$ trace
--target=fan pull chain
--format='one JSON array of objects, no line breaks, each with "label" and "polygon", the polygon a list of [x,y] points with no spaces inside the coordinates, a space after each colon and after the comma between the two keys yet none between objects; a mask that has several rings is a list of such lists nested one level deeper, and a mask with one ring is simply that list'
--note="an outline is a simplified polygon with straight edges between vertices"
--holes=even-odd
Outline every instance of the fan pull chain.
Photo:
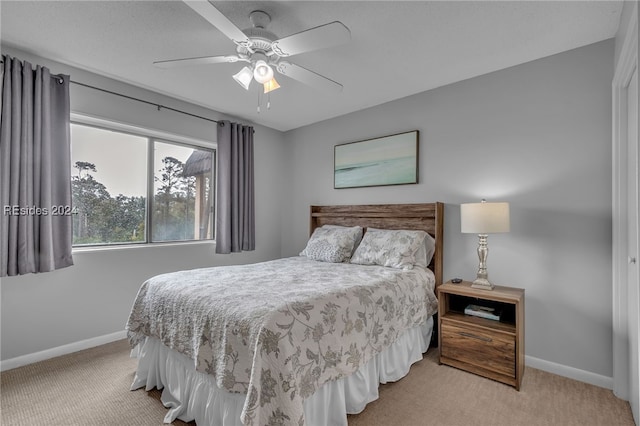
[{"label": "fan pull chain", "polygon": [[[263,92],[259,92],[258,95],[257,112],[258,114],[261,113],[262,93]],[[270,97],[270,93],[267,93],[266,102],[267,111],[268,109],[269,111],[271,106]]]}]

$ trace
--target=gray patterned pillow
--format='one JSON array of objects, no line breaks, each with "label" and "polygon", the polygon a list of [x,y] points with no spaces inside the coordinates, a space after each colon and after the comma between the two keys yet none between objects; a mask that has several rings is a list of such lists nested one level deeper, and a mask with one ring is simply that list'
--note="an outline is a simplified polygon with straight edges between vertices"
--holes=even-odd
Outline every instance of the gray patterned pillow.
[{"label": "gray patterned pillow", "polygon": [[344,263],[348,262],[357,243],[362,238],[363,228],[358,226],[354,227],[346,227],[324,226],[315,229],[305,248],[299,255],[318,261],[334,263]]},{"label": "gray patterned pillow", "polygon": [[413,268],[416,263],[416,253],[425,240],[427,233],[423,231],[403,230],[384,230],[372,228],[368,228],[360,244],[357,248],[351,259],[351,263],[367,265],[377,265],[408,270]]}]

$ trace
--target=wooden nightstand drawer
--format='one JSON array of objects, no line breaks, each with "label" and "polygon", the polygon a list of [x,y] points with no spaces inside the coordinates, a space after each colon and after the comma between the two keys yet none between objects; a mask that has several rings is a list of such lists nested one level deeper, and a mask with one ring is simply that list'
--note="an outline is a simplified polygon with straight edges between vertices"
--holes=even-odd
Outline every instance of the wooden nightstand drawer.
[{"label": "wooden nightstand drawer", "polygon": [[[510,287],[496,286],[490,291],[471,287],[472,282],[464,281],[456,284],[446,283],[438,287],[439,318],[438,322],[439,332],[440,363],[474,373],[513,386],[519,391],[524,371],[524,290]],[[499,321],[466,314],[465,311],[469,305],[476,305],[495,310],[499,317]]]},{"label": "wooden nightstand drawer", "polygon": [[515,377],[515,336],[499,332],[466,325],[463,327],[443,321],[441,328],[442,336],[441,356],[489,370],[511,377]]}]

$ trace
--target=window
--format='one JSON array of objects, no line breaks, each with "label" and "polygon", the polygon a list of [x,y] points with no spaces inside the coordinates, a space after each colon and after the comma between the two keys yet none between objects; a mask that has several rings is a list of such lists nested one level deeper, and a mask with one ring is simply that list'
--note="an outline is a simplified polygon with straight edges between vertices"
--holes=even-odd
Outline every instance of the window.
[{"label": "window", "polygon": [[183,241],[213,239],[213,202],[215,153],[213,149],[156,138],[148,135],[127,133],[117,130],[72,123],[71,128],[72,174],[71,181],[74,218],[73,246],[127,244],[138,244],[150,242]]},{"label": "window", "polygon": [[212,182],[211,167],[213,156],[211,151],[192,148],[169,143],[156,141],[154,152],[154,202],[152,222],[152,241],[166,241],[210,239],[212,230],[211,197]]}]

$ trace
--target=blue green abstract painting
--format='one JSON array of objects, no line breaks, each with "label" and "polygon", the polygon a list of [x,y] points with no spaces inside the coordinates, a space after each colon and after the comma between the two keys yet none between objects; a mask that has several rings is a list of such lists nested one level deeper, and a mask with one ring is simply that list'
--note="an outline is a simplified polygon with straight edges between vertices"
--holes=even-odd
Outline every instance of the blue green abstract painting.
[{"label": "blue green abstract painting", "polygon": [[367,140],[336,145],[334,149],[334,188],[346,188],[389,185],[412,184],[418,183],[418,130]]}]

